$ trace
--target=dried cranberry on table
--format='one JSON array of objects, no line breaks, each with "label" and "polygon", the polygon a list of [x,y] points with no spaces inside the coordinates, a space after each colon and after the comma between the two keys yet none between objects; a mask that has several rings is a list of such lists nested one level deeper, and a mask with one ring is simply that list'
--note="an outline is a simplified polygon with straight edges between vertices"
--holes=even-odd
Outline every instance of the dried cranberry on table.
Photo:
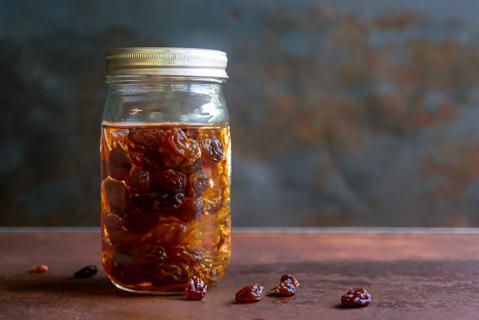
[{"label": "dried cranberry on table", "polygon": [[291,280],[292,283],[298,288],[300,287],[300,283],[299,282],[295,276],[291,274],[283,274],[281,277],[280,281],[282,282],[286,280]]},{"label": "dried cranberry on table", "polygon": [[39,264],[37,265],[33,265],[31,269],[31,272],[34,273],[46,273],[48,270],[48,266],[44,264]]},{"label": "dried cranberry on table", "polygon": [[189,299],[196,300],[202,300],[205,296],[207,292],[207,286],[203,280],[197,276],[193,276],[188,282],[188,284],[186,287],[186,294]]},{"label": "dried cranberry on table", "polygon": [[345,307],[353,308],[358,307],[364,307],[368,306],[371,301],[372,297],[370,293],[366,290],[361,288],[355,289],[350,288],[341,298],[341,304]]},{"label": "dried cranberry on table", "polygon": [[294,284],[290,279],[285,279],[287,280],[282,281],[278,286],[268,293],[268,296],[280,296],[287,297],[292,296],[296,294],[297,288]]},{"label": "dried cranberry on table", "polygon": [[86,266],[74,273],[74,278],[79,279],[89,278],[97,274],[98,271],[96,266],[94,265],[88,265]]},{"label": "dried cranberry on table", "polygon": [[262,297],[263,288],[264,287],[259,284],[255,284],[247,286],[244,287],[236,293],[235,297],[235,301],[238,303],[254,303],[260,301]]}]

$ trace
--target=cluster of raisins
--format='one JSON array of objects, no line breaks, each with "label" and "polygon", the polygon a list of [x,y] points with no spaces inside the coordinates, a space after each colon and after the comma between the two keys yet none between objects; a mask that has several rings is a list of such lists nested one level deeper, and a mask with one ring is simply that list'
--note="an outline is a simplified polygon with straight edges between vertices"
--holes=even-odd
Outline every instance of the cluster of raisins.
[{"label": "cluster of raisins", "polygon": [[189,127],[173,125],[157,125],[140,127],[104,126],[101,144],[102,168],[102,206],[103,262],[105,269],[113,281],[131,289],[169,291],[184,290],[193,275],[199,275],[211,284],[224,274],[230,254],[229,186],[230,182],[228,153],[229,132],[227,127]]},{"label": "cluster of raisins", "polygon": [[[295,295],[300,284],[298,280],[293,275],[289,274],[285,274],[281,277],[280,284],[269,292],[268,295],[269,296],[289,297]],[[252,303],[260,301],[262,298],[264,288],[259,284],[252,284],[244,287],[237,292],[235,296],[235,301],[238,303]]]},{"label": "cluster of raisins", "polygon": [[285,274],[281,277],[280,282],[280,284],[268,293],[268,296],[278,296],[287,297],[295,295],[297,291],[297,289],[300,285],[299,281],[293,275],[289,274]]}]

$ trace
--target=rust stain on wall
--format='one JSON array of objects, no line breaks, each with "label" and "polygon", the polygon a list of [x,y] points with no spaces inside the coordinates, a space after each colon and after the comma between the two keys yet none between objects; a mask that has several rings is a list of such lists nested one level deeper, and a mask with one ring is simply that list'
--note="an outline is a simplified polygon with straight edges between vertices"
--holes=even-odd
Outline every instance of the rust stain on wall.
[{"label": "rust stain on wall", "polygon": [[[0,146],[5,161],[0,166],[2,181],[1,224],[96,224],[98,213],[98,128],[103,100],[103,51],[110,47],[144,45],[207,47],[226,50],[229,55],[229,79],[225,91],[231,114],[233,141],[233,220],[236,225],[308,225],[477,226],[479,222],[477,211],[479,129],[476,123],[479,116],[479,57],[476,18],[479,14],[479,4],[452,3],[441,0],[424,7],[418,3],[384,2],[376,1],[360,4],[306,1],[294,4],[280,0],[274,4],[245,2],[231,3],[201,1],[189,4],[185,11],[181,1],[162,4],[147,1],[141,9],[135,9],[125,1],[114,2],[120,13],[116,17],[91,16],[64,3],[54,10],[62,16],[32,5],[28,11],[12,3],[0,15],[0,20],[11,25],[10,32],[1,32],[0,64],[7,75],[3,79],[4,94],[0,97],[3,113]],[[94,4],[102,13],[112,2]],[[159,17],[159,11],[181,13]],[[91,190],[86,196],[79,190]]]}]

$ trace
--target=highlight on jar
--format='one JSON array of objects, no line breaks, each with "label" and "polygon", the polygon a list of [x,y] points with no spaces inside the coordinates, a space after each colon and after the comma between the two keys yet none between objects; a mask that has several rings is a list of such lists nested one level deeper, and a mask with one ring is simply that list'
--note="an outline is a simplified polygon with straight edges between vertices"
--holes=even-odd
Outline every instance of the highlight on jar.
[{"label": "highlight on jar", "polygon": [[[211,289],[224,275],[230,260],[231,248],[230,194],[231,174],[231,137],[226,106],[222,98],[221,87],[226,74],[210,73],[207,69],[200,75],[201,68],[196,65],[199,61],[209,68],[216,63],[226,68],[226,55],[220,51],[174,48],[132,48],[114,50],[110,55],[122,56],[107,59],[107,82],[110,88],[104,113],[100,144],[101,168],[101,202],[102,264],[112,283],[122,290],[141,293],[183,294],[191,278],[200,279]],[[216,104],[216,108],[209,108],[211,115],[204,120],[204,101]],[[145,77],[145,59],[153,59],[146,72],[154,77]],[[164,58],[169,54],[177,55],[175,61]],[[177,108],[169,107],[179,103],[183,104]],[[127,103],[132,98],[136,104]],[[140,119],[137,110],[142,110]]]}]

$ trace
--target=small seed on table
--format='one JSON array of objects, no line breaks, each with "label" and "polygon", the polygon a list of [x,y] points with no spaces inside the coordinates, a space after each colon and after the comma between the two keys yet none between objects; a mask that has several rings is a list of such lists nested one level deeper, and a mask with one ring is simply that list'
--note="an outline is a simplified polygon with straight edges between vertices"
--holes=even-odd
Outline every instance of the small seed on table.
[{"label": "small seed on table", "polygon": [[31,272],[34,273],[46,273],[48,270],[48,266],[44,264],[39,264],[37,265],[33,265],[31,269]]},{"label": "small seed on table", "polygon": [[88,265],[86,266],[74,273],[74,278],[80,279],[87,278],[91,277],[97,274],[97,267],[94,265]]}]

